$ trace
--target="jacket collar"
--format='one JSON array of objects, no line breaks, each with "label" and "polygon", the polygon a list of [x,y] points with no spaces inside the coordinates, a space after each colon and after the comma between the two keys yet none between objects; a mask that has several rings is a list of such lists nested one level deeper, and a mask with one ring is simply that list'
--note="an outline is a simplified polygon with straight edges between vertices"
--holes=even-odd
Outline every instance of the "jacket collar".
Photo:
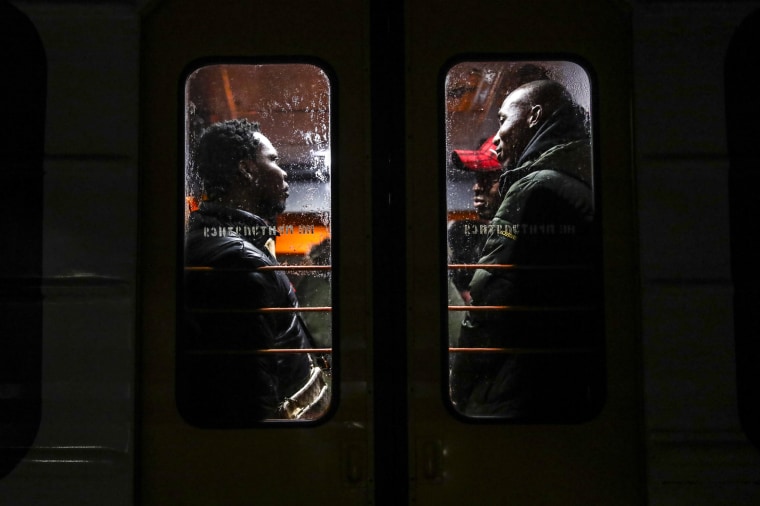
[{"label": "jacket collar", "polygon": [[203,201],[199,206],[198,210],[190,214],[189,221],[189,229],[192,230],[204,227],[232,227],[244,230],[255,230],[255,234],[249,235],[239,232],[240,236],[260,249],[265,245],[267,241],[277,236],[276,226],[270,223],[261,217],[245,210],[227,207],[211,201]]},{"label": "jacket collar", "polygon": [[592,180],[592,172],[590,144],[588,139],[581,139],[553,146],[542,153],[538,158],[526,162],[515,169],[504,171],[500,177],[499,191],[502,196],[515,182],[533,172],[541,170],[552,170],[566,174],[580,180],[591,187]]},{"label": "jacket collar", "polygon": [[513,167],[509,167],[500,176],[500,193],[503,195],[513,183],[532,172],[544,169],[552,169],[572,175],[590,185],[591,181],[590,138],[588,127],[588,113],[575,103],[558,108],[538,129]]}]

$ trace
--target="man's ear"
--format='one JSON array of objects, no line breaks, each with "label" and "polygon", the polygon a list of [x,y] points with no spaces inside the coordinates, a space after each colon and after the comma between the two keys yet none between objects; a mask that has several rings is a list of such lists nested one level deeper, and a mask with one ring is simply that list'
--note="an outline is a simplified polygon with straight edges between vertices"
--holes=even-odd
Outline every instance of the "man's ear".
[{"label": "man's ear", "polygon": [[252,171],[256,165],[245,160],[241,160],[238,165],[238,174],[248,181],[252,181],[254,177]]},{"label": "man's ear", "polygon": [[541,105],[534,105],[530,111],[527,119],[529,128],[533,128],[539,123],[542,118],[543,113],[543,109]]}]

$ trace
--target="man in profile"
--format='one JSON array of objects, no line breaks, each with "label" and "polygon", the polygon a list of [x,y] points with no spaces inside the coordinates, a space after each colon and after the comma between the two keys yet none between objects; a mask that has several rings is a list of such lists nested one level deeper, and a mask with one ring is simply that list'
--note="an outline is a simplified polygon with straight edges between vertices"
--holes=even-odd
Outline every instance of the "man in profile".
[{"label": "man in profile", "polygon": [[473,306],[464,319],[458,345],[464,348],[500,347],[503,353],[461,352],[452,354],[451,400],[459,411],[470,416],[492,416],[528,422],[571,422],[590,418],[598,400],[594,387],[595,361],[588,355],[598,335],[597,319],[589,316],[599,287],[586,268],[594,264],[599,249],[595,246],[590,137],[586,112],[575,102],[565,88],[555,81],[539,80],[522,85],[507,95],[499,111],[499,129],[493,141],[497,158],[505,170],[500,179],[501,202],[491,221],[490,231],[478,261],[485,266],[476,270],[469,287]]},{"label": "man in profile", "polygon": [[[200,197],[198,209],[190,214],[185,239],[185,331],[178,337],[178,401],[185,416],[198,425],[214,427],[244,427],[265,419],[308,419],[319,415],[329,398],[327,383],[313,356],[291,350],[313,348],[310,336],[297,310],[298,305],[291,281],[277,266],[274,245],[276,216],[284,211],[289,188],[285,180],[286,174],[278,165],[278,153],[261,131],[258,124],[242,119],[214,124],[201,134],[191,174]],[[288,349],[292,352],[261,352],[261,350]]]}]

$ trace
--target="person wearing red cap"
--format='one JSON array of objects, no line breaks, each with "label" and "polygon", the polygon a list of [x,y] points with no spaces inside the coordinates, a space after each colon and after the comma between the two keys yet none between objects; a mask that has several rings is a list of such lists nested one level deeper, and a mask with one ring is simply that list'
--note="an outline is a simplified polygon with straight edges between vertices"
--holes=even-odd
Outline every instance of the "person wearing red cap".
[{"label": "person wearing red cap", "polygon": [[482,144],[478,150],[454,150],[452,154],[452,160],[456,168],[472,172],[475,176],[475,182],[472,189],[474,195],[473,200],[473,206],[479,218],[484,221],[490,221],[494,216],[501,202],[501,198],[499,194],[499,177],[502,171],[502,166],[497,158],[493,139],[489,138]]},{"label": "person wearing red cap", "polygon": [[[472,264],[477,262],[486,238],[487,225],[494,216],[502,200],[499,191],[499,179],[502,168],[496,157],[493,141],[489,137],[478,150],[453,150],[452,159],[455,167],[473,173],[475,178],[472,188],[473,196],[473,207],[477,215],[478,220],[455,220],[449,223],[447,232],[449,249],[449,262],[453,264]],[[469,287],[474,271],[467,269],[459,269],[451,272],[451,280],[465,304],[470,302]]]},{"label": "person wearing red cap", "polygon": [[[598,261],[592,183],[591,146],[587,115],[562,85],[549,79],[524,84],[507,95],[499,111],[499,130],[493,139],[497,164],[505,169],[500,178],[500,202],[490,222],[488,235],[477,263],[485,266],[476,270],[469,286],[473,309],[468,311],[462,323],[458,346],[464,348],[496,347],[506,349],[504,353],[453,353],[451,363],[451,398],[456,409],[468,416],[496,417],[518,422],[574,422],[588,419],[598,407],[595,361],[579,350],[592,349],[598,322],[585,311],[567,311],[563,308],[593,305],[598,286],[580,266],[594,265]],[[458,153],[461,162],[482,168],[473,153]]]}]

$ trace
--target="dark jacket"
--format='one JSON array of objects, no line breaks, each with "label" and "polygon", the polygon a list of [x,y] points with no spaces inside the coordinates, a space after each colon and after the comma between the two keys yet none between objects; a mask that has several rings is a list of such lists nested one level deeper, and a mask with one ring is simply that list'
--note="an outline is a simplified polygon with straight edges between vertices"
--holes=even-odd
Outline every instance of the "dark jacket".
[{"label": "dark jacket", "polygon": [[[503,200],[493,220],[479,263],[484,265],[513,264],[517,269],[477,269],[469,286],[473,306],[509,306],[519,311],[472,310],[464,317],[459,342],[460,347],[503,347],[513,349],[517,353],[455,353],[452,358],[452,399],[459,410],[468,415],[492,415],[530,421],[566,421],[583,417],[590,408],[590,369],[587,353],[564,354],[535,353],[536,349],[593,349],[597,320],[588,317],[588,307],[593,304],[598,289],[592,269],[600,252],[594,230],[594,208],[591,171],[591,149],[584,116],[579,109],[565,108],[558,111],[540,127],[518,161],[517,167],[504,173],[501,182]],[[567,306],[581,309],[567,311]]]},{"label": "dark jacket", "polygon": [[251,350],[281,348],[295,349],[312,347],[309,334],[296,311],[261,313],[253,311],[262,308],[296,308],[298,304],[291,282],[282,271],[258,269],[279,265],[264,244],[276,235],[276,230],[261,218],[245,211],[223,207],[212,203],[203,203],[198,211],[190,214],[185,244],[185,277],[183,331],[178,340],[178,393],[182,405],[205,425],[218,426],[245,426],[260,419],[270,417],[281,402],[300,388],[308,378],[311,357],[304,353],[254,355]]}]

